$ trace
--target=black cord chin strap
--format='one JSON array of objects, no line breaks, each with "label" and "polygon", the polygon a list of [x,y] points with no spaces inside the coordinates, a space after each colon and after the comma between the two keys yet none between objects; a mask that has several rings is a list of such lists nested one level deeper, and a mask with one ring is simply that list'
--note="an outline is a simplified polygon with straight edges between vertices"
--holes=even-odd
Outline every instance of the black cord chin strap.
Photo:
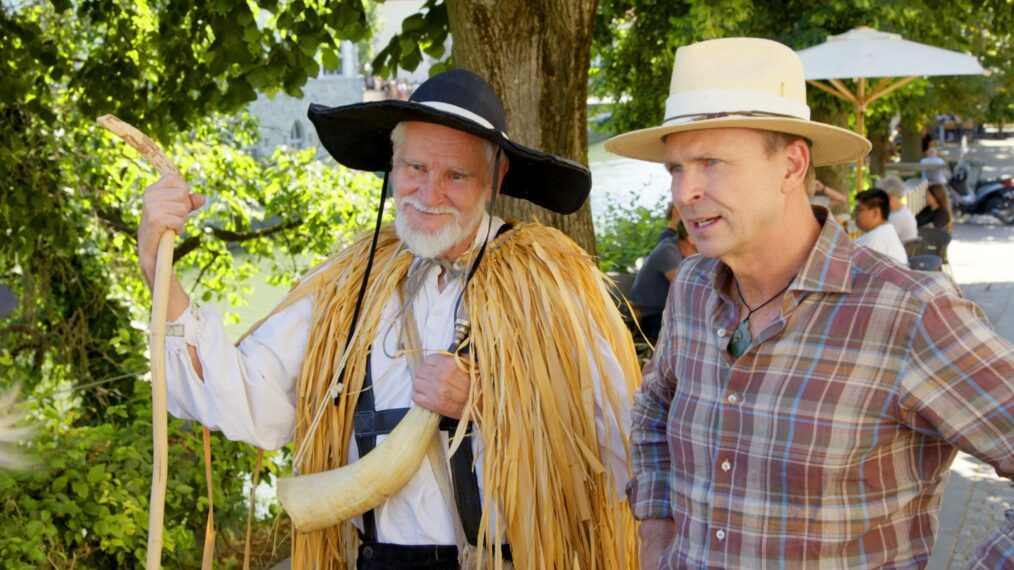
[{"label": "black cord chin strap", "polygon": [[456,302],[453,314],[455,319],[457,319],[461,304],[469,283],[476,272],[488,245],[492,226],[492,219],[496,201],[499,191],[499,172],[502,154],[502,148],[498,147],[494,163],[491,190],[492,194],[490,202],[489,212],[489,219],[487,225],[486,235],[478,253],[466,275],[462,290]]},{"label": "black cord chin strap", "polygon": [[[369,256],[354,310],[344,349],[347,352],[357,327],[359,317],[364,299],[376,252],[379,235],[381,229],[384,210],[387,194],[390,170],[384,172],[380,198],[374,233],[371,244]],[[343,382],[344,378],[344,367],[339,373],[339,382]],[[334,400],[336,406],[339,402],[339,396],[336,396]]]}]

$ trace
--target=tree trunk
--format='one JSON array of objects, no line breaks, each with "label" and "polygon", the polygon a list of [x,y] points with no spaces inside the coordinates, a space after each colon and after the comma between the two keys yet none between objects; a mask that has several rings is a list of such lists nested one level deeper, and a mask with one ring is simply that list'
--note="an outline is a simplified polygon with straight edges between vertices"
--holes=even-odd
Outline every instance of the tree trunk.
[{"label": "tree trunk", "polygon": [[[455,65],[478,73],[487,79],[499,96],[503,104],[511,139],[525,145],[587,164],[587,91],[591,38],[596,0],[447,0]],[[564,216],[516,198],[501,196],[497,198],[497,213],[505,217],[537,221],[557,228],[566,233],[590,254],[595,255],[595,241],[590,208],[587,201],[577,213]]]},{"label": "tree trunk", "polygon": [[881,178],[885,172],[885,166],[888,156],[890,117],[882,117],[878,120],[868,123],[868,130],[867,137],[870,141],[872,145],[869,162],[870,173]]},{"label": "tree trunk", "polygon": [[913,119],[906,116],[904,111],[901,116],[900,128],[901,136],[901,146],[900,150],[902,162],[919,162],[922,157],[922,138],[920,125]]}]

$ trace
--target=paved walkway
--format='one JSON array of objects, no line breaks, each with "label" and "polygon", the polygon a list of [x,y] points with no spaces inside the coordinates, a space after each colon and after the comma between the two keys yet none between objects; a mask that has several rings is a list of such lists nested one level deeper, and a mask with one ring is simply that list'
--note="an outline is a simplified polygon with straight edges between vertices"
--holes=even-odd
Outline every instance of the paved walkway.
[{"label": "paved walkway", "polygon": [[[998,477],[992,467],[964,454],[960,454],[951,469],[951,477],[943,499],[937,543],[928,566],[930,570],[956,570],[965,568],[978,545],[1002,524],[1005,510],[1014,508],[1014,488],[1009,480]],[[947,250],[954,276],[966,296],[981,306],[998,333],[1014,345],[1014,226],[982,225],[983,218],[954,226],[954,240]]]}]

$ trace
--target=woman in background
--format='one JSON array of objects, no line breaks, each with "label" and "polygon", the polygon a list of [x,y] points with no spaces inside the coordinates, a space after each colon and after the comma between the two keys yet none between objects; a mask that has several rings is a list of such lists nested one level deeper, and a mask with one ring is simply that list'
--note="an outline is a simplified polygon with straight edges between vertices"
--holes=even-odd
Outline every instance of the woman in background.
[{"label": "woman in background", "polygon": [[951,234],[952,229],[952,218],[950,201],[945,187],[940,184],[932,184],[928,186],[926,198],[928,204],[916,215],[917,225],[921,227],[932,225],[932,227],[944,230]]}]

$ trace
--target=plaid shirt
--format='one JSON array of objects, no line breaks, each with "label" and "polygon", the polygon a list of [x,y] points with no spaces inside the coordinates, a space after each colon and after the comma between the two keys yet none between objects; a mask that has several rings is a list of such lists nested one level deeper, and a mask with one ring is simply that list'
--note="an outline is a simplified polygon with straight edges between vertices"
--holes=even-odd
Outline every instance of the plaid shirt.
[{"label": "plaid shirt", "polygon": [[[637,519],[672,518],[676,537],[663,557],[661,568],[923,568],[928,561],[938,525],[937,515],[949,468],[958,448],[987,462],[1006,478],[1014,475],[1014,348],[994,333],[980,309],[957,294],[943,275],[912,272],[882,255],[853,244],[835,223],[826,223],[809,258],[784,296],[780,317],[764,330],[742,356],[734,360],[727,351],[730,335],[739,322],[739,305],[727,294],[732,272],[717,260],[692,257],[682,265],[671,291],[657,353],[644,370],[644,384],[635,397],[632,457],[634,474],[627,491]],[[1007,523],[978,550],[976,568],[1014,568],[1014,511],[1007,511]]]}]

